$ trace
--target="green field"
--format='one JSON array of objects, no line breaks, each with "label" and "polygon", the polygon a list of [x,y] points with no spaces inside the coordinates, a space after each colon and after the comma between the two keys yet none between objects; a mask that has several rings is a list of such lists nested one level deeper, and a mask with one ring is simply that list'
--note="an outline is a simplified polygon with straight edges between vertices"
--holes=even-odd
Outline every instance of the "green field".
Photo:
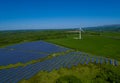
[{"label": "green field", "polygon": [[[107,33],[104,33],[102,36],[96,35],[83,34],[82,38],[81,40],[75,39],[74,39],[73,35],[72,37],[64,38],[56,39],[46,40],[49,42],[54,43],[59,45],[63,45],[63,46],[78,50],[84,52],[88,53],[89,54],[100,56],[108,57],[109,58],[113,58],[119,60],[120,60],[120,39],[115,39],[117,35],[113,33],[114,34],[108,33],[110,34],[112,34],[108,36],[110,37],[106,36],[109,34]],[[119,35],[120,37],[120,34]]]}]

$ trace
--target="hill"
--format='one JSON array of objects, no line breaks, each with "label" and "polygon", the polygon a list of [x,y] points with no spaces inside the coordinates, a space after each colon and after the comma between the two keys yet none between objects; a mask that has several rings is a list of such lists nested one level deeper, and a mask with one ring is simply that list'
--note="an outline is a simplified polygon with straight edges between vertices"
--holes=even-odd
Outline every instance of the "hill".
[{"label": "hill", "polygon": [[120,30],[120,24],[115,24],[117,25],[106,25],[102,26],[90,27],[86,27],[85,30],[96,31],[114,31],[119,32]]}]

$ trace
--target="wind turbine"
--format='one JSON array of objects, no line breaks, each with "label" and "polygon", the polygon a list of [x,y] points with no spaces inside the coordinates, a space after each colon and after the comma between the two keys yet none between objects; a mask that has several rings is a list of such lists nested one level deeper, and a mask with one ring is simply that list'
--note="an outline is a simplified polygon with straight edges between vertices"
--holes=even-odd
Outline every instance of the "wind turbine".
[{"label": "wind turbine", "polygon": [[76,39],[80,39],[81,41],[82,37],[82,32],[84,32],[82,28],[80,28],[82,27],[78,28],[77,27],[78,37],[74,38]]},{"label": "wind turbine", "polygon": [[79,35],[78,39],[82,39],[82,32],[84,32],[84,31],[80,26],[79,31]]},{"label": "wind turbine", "polygon": [[81,28],[80,26],[79,31],[79,35],[78,39],[82,39]]}]

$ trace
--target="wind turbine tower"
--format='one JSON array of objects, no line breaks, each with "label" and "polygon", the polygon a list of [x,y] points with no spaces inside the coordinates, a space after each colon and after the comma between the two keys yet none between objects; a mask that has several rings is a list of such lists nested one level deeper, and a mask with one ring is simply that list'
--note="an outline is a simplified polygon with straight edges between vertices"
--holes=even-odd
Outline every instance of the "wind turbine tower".
[{"label": "wind turbine tower", "polygon": [[81,28],[79,30],[79,38],[77,39],[82,39]]},{"label": "wind turbine tower", "polygon": [[82,32],[85,32],[81,29],[83,28],[77,28],[77,31],[78,37],[73,38],[76,39],[80,39],[81,41],[82,37]]}]

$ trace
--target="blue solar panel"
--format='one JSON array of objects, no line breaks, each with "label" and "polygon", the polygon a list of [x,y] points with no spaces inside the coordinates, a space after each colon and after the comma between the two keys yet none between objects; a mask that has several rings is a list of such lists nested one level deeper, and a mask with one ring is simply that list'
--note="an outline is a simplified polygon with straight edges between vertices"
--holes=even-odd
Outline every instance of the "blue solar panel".
[{"label": "blue solar panel", "polygon": [[[87,55],[76,55],[80,53],[79,52],[75,53],[76,52],[72,52],[67,54],[66,55],[54,57],[51,59],[46,60],[41,62],[35,63],[24,67],[12,68],[8,69],[0,70],[0,82],[3,83],[16,83],[20,81],[22,79],[28,79],[35,75],[36,74],[40,71],[47,71],[49,72],[55,69],[57,70],[61,68],[62,67],[70,68],[75,65],[76,67],[79,63],[84,64],[88,64],[90,61],[91,57]],[[98,65],[99,61],[101,64],[104,63],[104,58],[94,57],[96,58],[92,57],[92,62],[96,62]],[[106,57],[105,59],[108,64],[109,60],[113,66],[113,63],[116,67],[118,65],[118,61],[114,60],[114,63],[112,59],[108,60]]]},{"label": "blue solar panel", "polygon": [[95,60],[94,56],[92,59],[92,62],[96,61]]},{"label": "blue solar panel", "polygon": [[83,64],[84,64],[85,61],[84,60],[80,63]]},{"label": "blue solar panel", "polygon": [[18,68],[13,71],[7,70],[12,73],[7,75],[10,77],[4,76],[7,78],[4,78],[4,82],[7,83],[8,82],[12,82],[14,80],[19,78],[19,74],[20,76],[22,74],[23,76],[23,72],[25,72],[29,71],[32,65],[29,65],[29,66]]},{"label": "blue solar panel", "polygon": [[84,64],[86,62],[87,58],[87,57],[88,56],[84,55],[81,61],[81,64]]},{"label": "blue solar panel", "polygon": [[74,64],[76,66],[79,64],[81,57],[77,56],[76,58],[76,62],[75,60]]},{"label": "blue solar panel", "polygon": [[105,58],[105,61],[108,65],[109,62],[107,58]]},{"label": "blue solar panel", "polygon": [[79,63],[84,64],[85,60],[85,58],[82,58],[81,62]]},{"label": "blue solar panel", "polygon": [[114,60],[114,65],[117,66],[119,65],[117,60]]},{"label": "blue solar panel", "polygon": [[97,57],[96,59],[96,64],[100,63],[99,62],[99,59]]},{"label": "blue solar panel", "polygon": [[100,64],[103,64],[104,63],[104,59],[102,58],[100,58]]},{"label": "blue solar panel", "polygon": [[67,61],[64,65],[64,67],[68,66],[72,60],[73,58],[73,56],[69,57],[68,57]]},{"label": "blue solar panel", "polygon": [[62,52],[68,50],[68,48],[61,47],[57,45],[49,43],[42,41],[39,41],[35,42],[31,42],[19,44],[12,46],[6,47],[9,49],[13,48],[14,49],[19,50],[23,50],[37,52],[46,52],[44,53],[48,52],[46,53],[60,52],[61,51]]},{"label": "blue solar panel", "polygon": [[72,66],[73,65],[69,64],[68,63],[67,68],[71,68]]},{"label": "blue solar panel", "polygon": [[110,64],[113,65],[113,61],[114,60],[110,59]]},{"label": "blue solar panel", "polygon": [[53,44],[42,41],[38,41],[36,42],[30,42],[26,43],[18,44],[11,46],[9,46],[3,49],[0,49],[0,65],[5,65],[19,63],[17,62],[25,63],[29,61],[41,58],[43,58],[53,53],[60,52],[64,52],[70,49],[63,47]]},{"label": "blue solar panel", "polygon": [[[9,68],[11,69],[7,69],[6,73],[5,71],[4,74],[1,75],[0,81],[3,80],[3,81],[7,78],[8,78],[12,75],[13,71],[15,72],[14,68]],[[9,71],[8,72],[8,70],[9,70]]]},{"label": "blue solar panel", "polygon": [[[31,78],[33,75],[37,74],[42,69],[42,66],[40,67],[40,65],[37,65],[37,66],[33,66],[32,69],[28,71],[26,74],[26,77],[24,78],[28,79]],[[39,66],[39,67],[38,67]]]},{"label": "blue solar panel", "polygon": [[86,62],[87,65],[90,61],[90,58],[89,56]]}]

